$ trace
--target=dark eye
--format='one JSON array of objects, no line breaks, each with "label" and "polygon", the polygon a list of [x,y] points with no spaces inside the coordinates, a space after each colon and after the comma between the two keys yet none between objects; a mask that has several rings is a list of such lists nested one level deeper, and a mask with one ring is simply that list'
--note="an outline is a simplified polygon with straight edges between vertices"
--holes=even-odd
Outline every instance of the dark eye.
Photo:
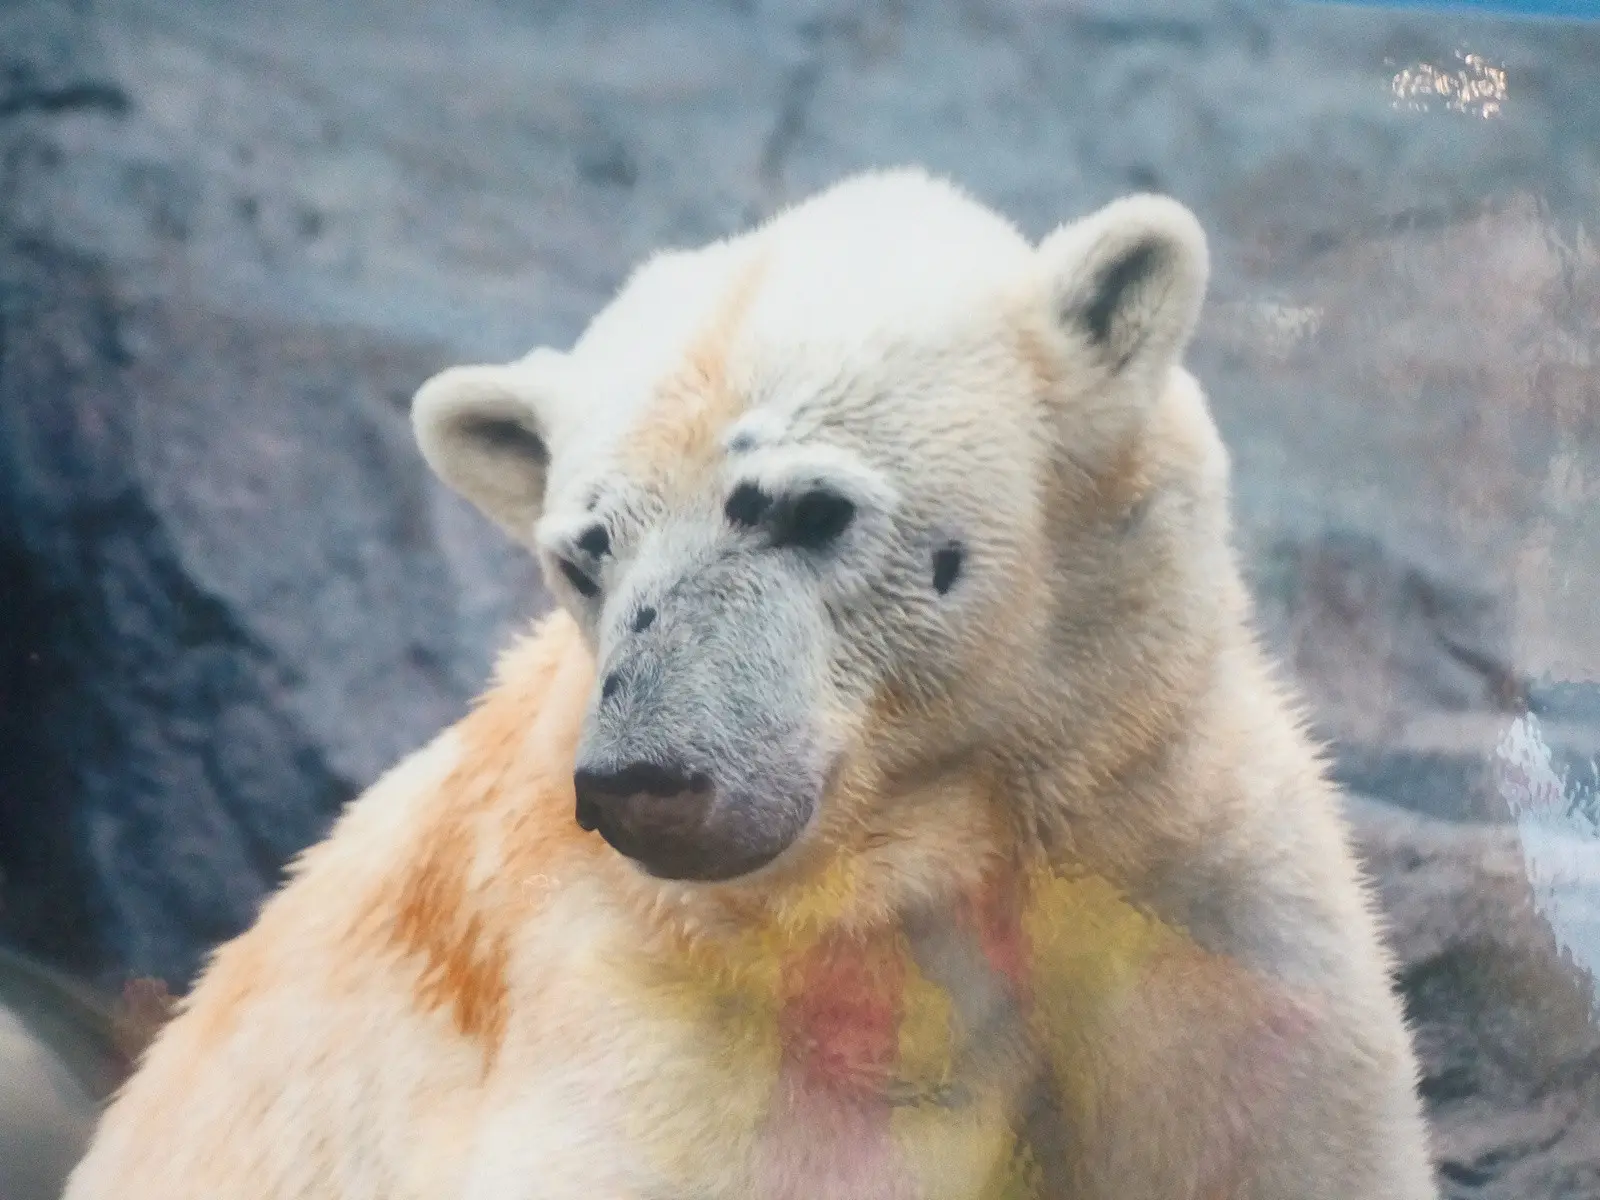
[{"label": "dark eye", "polygon": [[557,562],[562,573],[571,585],[583,596],[587,598],[592,598],[599,594],[599,588],[597,583],[574,564],[568,560],[562,559]]},{"label": "dark eye", "polygon": [[738,526],[753,527],[759,523],[772,505],[772,497],[753,483],[742,483],[732,491],[725,505],[725,515],[730,522]]},{"label": "dark eye", "polygon": [[939,548],[933,555],[933,583],[938,593],[942,595],[948,593],[960,574],[963,560],[963,551],[960,543],[952,541]]},{"label": "dark eye", "polygon": [[588,529],[578,541],[577,547],[593,557],[599,557],[607,554],[610,548],[609,535],[605,527],[601,525],[597,525]]},{"label": "dark eye", "polygon": [[840,536],[853,520],[856,509],[852,501],[826,489],[815,489],[804,493],[785,507],[774,527],[774,545],[813,550],[823,549]]}]

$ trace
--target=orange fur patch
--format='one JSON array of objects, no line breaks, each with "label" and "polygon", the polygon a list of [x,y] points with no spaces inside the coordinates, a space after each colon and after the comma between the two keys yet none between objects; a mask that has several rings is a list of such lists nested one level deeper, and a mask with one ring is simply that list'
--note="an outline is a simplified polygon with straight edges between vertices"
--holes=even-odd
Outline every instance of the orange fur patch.
[{"label": "orange fur patch", "polygon": [[586,841],[574,821],[571,767],[592,671],[587,652],[570,620],[560,613],[504,657],[497,684],[458,728],[462,741],[461,762],[442,784],[417,832],[415,856],[394,887],[373,901],[386,915],[387,936],[406,957],[421,962],[414,998],[422,1010],[447,1010],[461,1036],[480,1041],[491,1064],[507,1025],[509,1000],[507,969],[515,934],[537,905],[538,892],[522,884],[547,872],[554,858],[583,849]]},{"label": "orange fur patch", "polygon": [[623,449],[624,463],[631,473],[658,480],[683,467],[707,466],[719,450],[719,434],[743,411],[747,399],[729,382],[728,355],[766,271],[766,259],[757,257],[741,269],[704,330],[693,340],[680,367],[658,385],[654,404],[642,416]]},{"label": "orange fur patch", "polygon": [[419,955],[425,965],[415,993],[423,1008],[448,1008],[461,1035],[483,1041],[491,1056],[497,1051],[506,1022],[508,990],[504,972],[509,952],[504,932],[493,929],[468,896],[468,868],[473,852],[471,832],[462,821],[455,821],[441,829],[405,882],[393,920],[393,935],[409,954]]}]

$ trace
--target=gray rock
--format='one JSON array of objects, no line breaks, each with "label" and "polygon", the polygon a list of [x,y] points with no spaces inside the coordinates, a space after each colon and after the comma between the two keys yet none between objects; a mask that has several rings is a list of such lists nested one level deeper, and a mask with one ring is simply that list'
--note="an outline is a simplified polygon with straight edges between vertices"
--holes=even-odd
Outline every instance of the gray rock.
[{"label": "gray rock", "polygon": [[[319,835],[344,798],[464,710],[509,622],[544,604],[532,568],[439,491],[421,470],[405,424],[405,405],[416,382],[447,357],[440,349],[229,310],[197,289],[179,263],[142,277],[138,266],[71,239],[51,200],[79,194],[65,156],[78,120],[111,142],[138,116],[24,112],[0,127],[10,180],[0,212],[0,560],[6,564],[0,742],[3,921],[14,937],[57,960],[100,971],[109,984],[127,969],[185,984],[208,947],[246,925],[287,858]],[[122,172],[126,207],[152,207],[151,246],[194,222],[182,164]]]},{"label": "gray rock", "polygon": [[[1363,858],[1376,877],[1398,962],[1398,977],[1417,1036],[1442,1177],[1449,1196],[1524,1200],[1531,1197],[1588,1197],[1600,1181],[1600,982],[1576,963],[1536,885],[1538,870],[1514,827],[1462,824],[1421,817],[1381,803],[1356,799],[1350,808]],[[1600,842],[1573,832],[1567,840],[1576,868],[1561,884],[1567,905],[1559,920],[1600,930]]]},{"label": "gray rock", "polygon": [[1494,762],[1497,748],[1517,713],[1545,714],[1542,730],[1557,772],[1584,787],[1600,755],[1600,686],[1530,679],[1518,668],[1504,599],[1484,586],[1470,587],[1401,557],[1377,537],[1335,528],[1305,539],[1280,539],[1256,555],[1252,563],[1258,607],[1270,639],[1296,678],[1311,693],[1314,724],[1333,749],[1333,776],[1348,788],[1424,814],[1453,820],[1508,821],[1512,816],[1495,783]]},{"label": "gray rock", "polygon": [[88,109],[123,111],[127,106],[126,94],[106,73],[90,25],[88,0],[37,5],[24,0],[7,0],[0,4],[0,117],[11,117],[26,111],[61,112]]}]

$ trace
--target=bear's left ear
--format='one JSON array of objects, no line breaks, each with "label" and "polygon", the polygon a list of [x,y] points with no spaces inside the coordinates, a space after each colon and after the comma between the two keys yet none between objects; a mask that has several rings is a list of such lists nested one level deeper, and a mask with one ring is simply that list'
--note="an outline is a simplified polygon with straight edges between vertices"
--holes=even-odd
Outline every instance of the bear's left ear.
[{"label": "bear's left ear", "polygon": [[1079,221],[1061,227],[1042,241],[1038,252],[1045,275],[1053,322],[1074,347],[1074,359],[1080,349],[1109,376],[1156,378],[1179,360],[1195,330],[1207,282],[1209,265],[1206,237],[1196,217],[1178,201],[1159,195],[1135,195],[1120,199]]},{"label": "bear's left ear", "polygon": [[550,457],[549,417],[558,370],[565,357],[553,350],[540,349],[512,363],[460,366],[446,369],[425,382],[414,397],[411,414],[414,434],[425,460],[441,480],[466,498],[517,542],[532,547],[534,526],[543,510]]}]

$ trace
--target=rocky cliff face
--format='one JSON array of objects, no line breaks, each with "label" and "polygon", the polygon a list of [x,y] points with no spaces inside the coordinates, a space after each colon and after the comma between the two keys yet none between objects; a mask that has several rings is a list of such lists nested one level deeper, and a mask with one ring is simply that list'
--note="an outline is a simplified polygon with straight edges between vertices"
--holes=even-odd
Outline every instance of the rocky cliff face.
[{"label": "rocky cliff face", "polygon": [[[1597,955],[1591,764],[1600,742],[1600,641],[1591,618],[1600,571],[1600,272],[1592,216],[1600,189],[1600,29],[1238,0],[962,0],[927,4],[694,0],[605,6],[510,0],[162,4],[147,0],[0,0],[0,930],[11,943],[117,989],[130,973],[184,986],[209,945],[245,926],[290,854],[319,835],[345,798],[462,711],[507,632],[547,603],[531,566],[426,477],[404,427],[410,391],[446,361],[570,338],[637,257],[659,245],[715,237],[855,167],[914,160],[953,175],[1035,232],[1134,187],[1167,189],[1197,208],[1214,235],[1218,279],[1196,358],[1235,456],[1241,540],[1271,636],[1311,694],[1345,781],[1367,797],[1355,809],[1392,918],[1423,1043],[1449,1186],[1460,1196],[1581,1197],[1600,1191],[1600,1046],[1590,1008]],[[1506,747],[1517,714],[1532,708],[1545,777]]]}]

